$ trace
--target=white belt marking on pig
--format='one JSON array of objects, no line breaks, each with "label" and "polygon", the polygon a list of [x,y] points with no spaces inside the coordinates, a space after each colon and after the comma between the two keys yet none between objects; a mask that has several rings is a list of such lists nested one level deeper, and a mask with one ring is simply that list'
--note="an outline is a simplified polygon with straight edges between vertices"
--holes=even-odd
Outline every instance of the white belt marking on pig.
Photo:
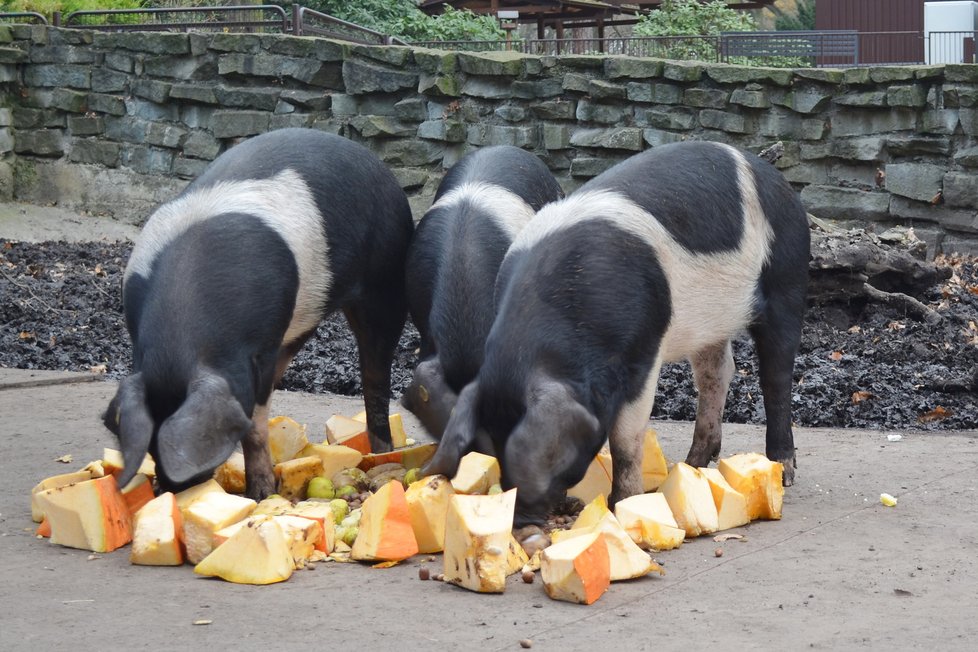
[{"label": "white belt marking on pig", "polygon": [[292,318],[282,343],[288,343],[317,326],[323,315],[332,283],[328,247],[321,215],[311,192],[300,174],[290,169],[286,169],[271,178],[223,182],[194,190],[159,207],[149,218],[136,242],[124,275],[124,282],[134,273],[149,279],[153,263],[160,252],[194,225],[219,215],[235,212],[255,216],[283,238],[295,258],[299,279],[295,306]]},{"label": "white belt marking on pig", "polygon": [[468,182],[460,185],[442,196],[431,208],[443,208],[466,201],[488,209],[494,222],[513,240],[535,214],[533,208],[519,196],[501,186],[483,182]]},{"label": "white belt marking on pig", "polygon": [[684,248],[654,216],[619,191],[593,191],[574,194],[564,200],[545,206],[517,237],[507,255],[515,251],[529,249],[552,234],[580,223],[595,220],[604,220],[645,240],[653,249],[669,283],[672,306],[672,317],[660,345],[660,361],[667,362],[681,360],[709,345],[731,338],[748,325],[752,316],[756,283],[769,254],[773,232],[763,212],[749,163],[733,148],[728,148],[735,163],[741,197],[740,215],[743,222],[742,238],[737,249],[715,254],[694,253]]}]

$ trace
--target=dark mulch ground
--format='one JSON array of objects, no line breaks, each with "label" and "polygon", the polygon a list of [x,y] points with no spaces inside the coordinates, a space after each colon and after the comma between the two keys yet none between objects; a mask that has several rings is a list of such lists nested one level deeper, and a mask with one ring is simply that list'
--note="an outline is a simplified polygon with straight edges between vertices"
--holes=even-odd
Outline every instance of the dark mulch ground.
[{"label": "dark mulch ground", "polygon": [[[978,263],[974,259],[945,261],[956,269],[953,278],[922,298],[944,318],[934,326],[915,320],[897,310],[876,304],[819,305],[809,309],[795,374],[794,419],[801,426],[946,429],[974,429],[978,420]],[[0,367],[81,371],[103,369],[110,378],[125,376],[130,364],[130,346],[121,314],[120,287],[122,271],[131,246],[119,244],[19,243],[0,239]],[[325,322],[288,371],[282,383],[287,389],[353,395],[360,391],[355,343],[339,314]],[[762,423],[764,416],[751,342],[747,338],[735,344],[737,372],[728,397],[725,420],[732,422]],[[695,394],[687,364],[663,369],[653,417],[692,421],[695,414]],[[394,369],[394,396],[399,396],[416,361],[417,333],[410,324],[402,337]]]}]

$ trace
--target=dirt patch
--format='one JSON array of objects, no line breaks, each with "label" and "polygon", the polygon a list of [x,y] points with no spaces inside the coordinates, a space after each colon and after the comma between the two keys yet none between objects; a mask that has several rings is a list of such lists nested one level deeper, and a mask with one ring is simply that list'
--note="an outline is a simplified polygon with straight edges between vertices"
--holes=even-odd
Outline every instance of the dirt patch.
[{"label": "dirt patch", "polygon": [[[921,299],[942,316],[938,324],[925,324],[892,307],[859,301],[813,306],[807,313],[801,350],[796,361],[793,412],[797,425],[932,430],[976,428],[978,411],[978,259],[957,259],[943,261],[954,268],[954,275]],[[131,250],[131,244],[77,243],[26,243],[0,239],[0,367],[75,371],[100,370],[113,379],[128,374],[131,351],[121,311],[120,291],[123,267]],[[361,393],[355,342],[340,314],[326,320],[289,368],[281,384],[285,389],[355,395]],[[724,420],[736,423],[764,423],[764,414],[752,344],[746,337],[733,345],[737,369],[727,401]],[[695,415],[695,393],[688,364],[666,366],[662,371],[653,417],[692,421]],[[393,395],[399,397],[416,362],[417,332],[409,323],[401,339],[393,368]]]}]

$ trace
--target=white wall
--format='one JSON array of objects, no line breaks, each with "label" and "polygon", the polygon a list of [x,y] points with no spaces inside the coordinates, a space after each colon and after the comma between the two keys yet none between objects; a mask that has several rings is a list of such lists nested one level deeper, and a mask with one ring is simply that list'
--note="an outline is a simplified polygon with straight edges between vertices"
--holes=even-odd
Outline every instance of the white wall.
[{"label": "white wall", "polygon": [[973,39],[977,34],[932,34],[932,32],[974,32],[978,27],[978,2],[967,0],[960,1],[924,2],[925,61],[930,64],[951,63],[963,63],[964,49],[964,39],[970,35]]}]

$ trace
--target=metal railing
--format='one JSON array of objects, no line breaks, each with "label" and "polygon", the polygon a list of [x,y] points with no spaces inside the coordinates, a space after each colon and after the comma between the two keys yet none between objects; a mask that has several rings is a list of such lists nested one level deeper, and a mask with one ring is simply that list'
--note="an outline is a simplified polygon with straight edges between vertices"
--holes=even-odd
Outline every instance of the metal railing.
[{"label": "metal railing", "polygon": [[828,30],[824,31],[779,31],[725,32],[720,35],[721,61],[730,62],[743,58],[762,63],[775,59],[797,59],[799,64],[818,65],[854,65],[860,62],[858,33],[854,30]]},{"label": "metal railing", "polygon": [[927,33],[926,63],[932,64],[951,63],[978,63],[976,56],[976,41],[978,41],[978,31],[947,31],[945,32],[931,32]]},{"label": "metal railing", "polygon": [[240,6],[152,8],[111,10],[87,10],[71,12],[54,23],[62,27],[116,31],[227,31],[268,32],[288,32],[290,27],[288,13],[279,5],[238,5]]},{"label": "metal railing", "polygon": [[[403,40],[297,5],[292,5],[291,11],[274,4],[263,5],[208,6],[75,11],[63,16],[58,12],[53,13],[51,24],[61,27],[119,31],[214,31],[280,33],[331,38],[365,44],[386,45],[407,45]],[[9,19],[15,22],[48,22],[44,16],[35,12],[0,13],[0,22]]]},{"label": "metal railing", "polygon": [[360,43],[378,45],[407,45],[403,40],[337,18],[299,5],[292,5],[292,34],[299,36],[318,36]]},{"label": "metal railing", "polygon": [[511,41],[424,41],[410,42],[411,46],[438,49],[472,51],[496,51],[509,50],[538,55],[619,55],[679,59],[718,60],[718,38],[714,36],[671,36],[667,37],[629,37],[550,39],[515,39]]},{"label": "metal railing", "polygon": [[843,66],[874,64],[976,63],[977,31],[910,32],[857,32],[845,30],[791,32],[728,32],[718,36],[629,37],[471,41],[420,41],[410,43],[299,5],[292,5],[290,11],[276,4],[202,7],[187,7],[76,11],[63,16],[56,11],[50,19],[37,12],[0,12],[0,23],[52,24],[60,27],[121,31],[236,31],[317,36],[373,45],[406,45],[449,50],[482,51],[512,50],[529,54],[550,55],[623,55],[684,60],[722,61],[760,65],[792,65]]},{"label": "metal railing", "polygon": [[29,11],[27,12],[0,12],[0,23],[8,23],[6,22],[19,23],[49,24],[47,18],[38,12]]}]

